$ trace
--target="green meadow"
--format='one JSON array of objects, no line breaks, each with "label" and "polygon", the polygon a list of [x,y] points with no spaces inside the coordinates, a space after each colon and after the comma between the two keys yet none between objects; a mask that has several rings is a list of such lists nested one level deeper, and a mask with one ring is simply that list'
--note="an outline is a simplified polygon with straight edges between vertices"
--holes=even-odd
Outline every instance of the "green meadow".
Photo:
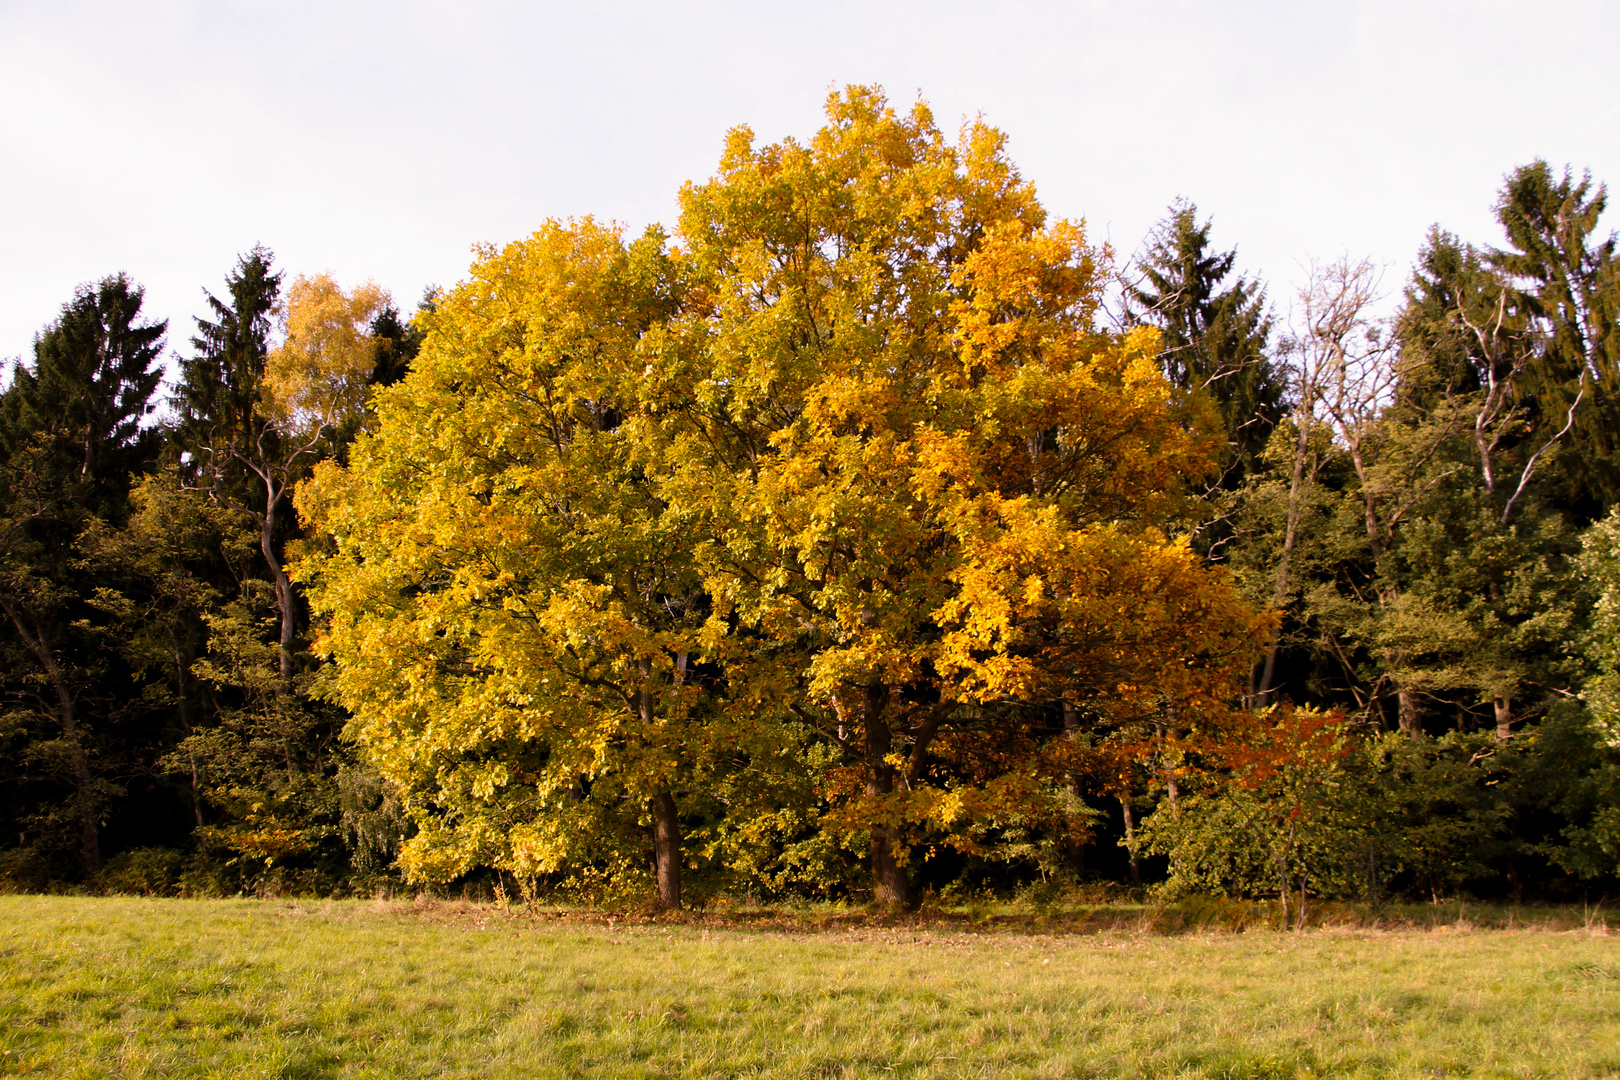
[{"label": "green meadow", "polygon": [[1620,949],[1603,924],[1482,929],[1465,921],[1416,929],[1323,928],[1288,935],[1274,930],[1157,932],[1145,918],[1090,932],[998,928],[995,921],[785,923],[770,927],[568,917],[473,904],[0,896],[0,1074],[75,1077],[1223,1077],[1568,1077],[1620,1075]]}]

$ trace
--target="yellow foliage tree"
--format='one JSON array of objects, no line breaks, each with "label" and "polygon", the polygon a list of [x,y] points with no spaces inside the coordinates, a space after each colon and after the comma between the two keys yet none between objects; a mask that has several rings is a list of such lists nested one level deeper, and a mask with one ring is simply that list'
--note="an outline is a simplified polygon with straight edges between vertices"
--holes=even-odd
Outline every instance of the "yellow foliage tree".
[{"label": "yellow foliage tree", "polygon": [[1052,806],[1063,779],[1063,718],[1190,727],[1218,720],[1268,626],[1175,536],[1192,508],[1187,485],[1208,475],[1218,441],[1159,374],[1152,332],[1106,333],[1095,325],[1107,255],[1088,246],[1079,223],[1051,221],[1006,157],[1003,135],[979,123],[947,142],[923,105],[897,117],[877,91],[854,87],[828,100],[828,125],[810,142],[756,147],[746,128],[732,132],[716,178],[684,189],[678,248],[654,232],[630,246],[594,222],[548,226],[528,241],[482,252],[469,280],[442,300],[410,377],[378,394],[375,432],[357,441],[348,470],[324,465],[298,504],[336,538],[335,549],[300,566],[335,660],[334,694],[355,713],[352,730],[387,777],[414,798],[420,832],[403,857],[418,876],[451,876],[482,863],[533,875],[579,864],[583,846],[629,856],[628,808],[650,822],[662,903],[678,903],[679,797],[701,800],[723,769],[792,763],[790,727],[822,739],[825,829],[869,847],[875,898],[888,905],[910,902],[909,853],[918,841],[973,845],[975,831]]},{"label": "yellow foliage tree", "polygon": [[341,428],[362,414],[376,361],[376,339],[370,325],[392,302],[387,292],[369,281],[346,294],[329,274],[296,277],[289,289],[282,318],[283,343],[268,356],[264,377],[264,399],[270,416],[288,438],[309,440],[328,429]]},{"label": "yellow foliage tree", "polygon": [[420,831],[403,847],[402,864],[417,879],[444,880],[485,865],[526,878],[633,874],[650,831],[653,875],[662,907],[681,904],[681,812],[676,799],[706,790],[702,776],[748,748],[749,734],[721,737],[712,663],[725,629],[710,618],[691,559],[693,519],[664,504],[635,423],[643,337],[676,307],[679,281],[657,232],[626,247],[616,230],[588,221],[547,225],[527,240],[482,252],[469,277],[425,316],[426,340],[406,380],[377,394],[375,429],[356,441],[348,468],[325,464],[299,494],[299,509],[336,538],[335,551],[308,557],[298,570],[327,626],[320,645],[336,659],[332,693],[355,714],[351,731],[386,778],[408,795]]},{"label": "yellow foliage tree", "polygon": [[824,735],[849,768],[829,826],[869,836],[874,894],[882,904],[909,903],[908,852],[918,828],[949,838],[974,822],[1025,813],[1056,781],[1043,757],[1047,721],[1066,712],[1125,719],[1174,713],[1183,727],[1223,708],[1267,626],[1172,533],[1188,520],[1187,484],[1210,473],[1215,442],[1158,372],[1152,332],[1107,333],[1095,325],[1107,254],[1086,246],[1080,223],[1050,220],[1005,155],[1005,137],[983,124],[968,124],[955,145],[943,138],[923,104],[898,117],[875,90],[852,88],[828,100],[828,125],[810,142],[755,147],[746,128],[732,133],[716,179],[683,190],[681,232],[693,267],[691,298],[651,374],[664,436],[668,498],[704,519],[706,590],[754,645],[736,652],[732,683],[762,683]]}]

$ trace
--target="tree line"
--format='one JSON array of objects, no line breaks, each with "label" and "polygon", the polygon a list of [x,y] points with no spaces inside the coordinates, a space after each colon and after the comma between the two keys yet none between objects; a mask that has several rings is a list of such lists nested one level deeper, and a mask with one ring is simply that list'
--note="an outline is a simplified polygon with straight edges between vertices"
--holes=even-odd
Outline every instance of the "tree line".
[{"label": "tree line", "polygon": [[1615,238],[1598,234],[1606,189],[1539,161],[1510,172],[1497,203],[1501,248],[1431,231],[1394,317],[1383,318],[1377,269],[1348,259],[1317,267],[1284,315],[1190,203],[1178,203],[1127,265],[1045,210],[985,124],[947,141],[923,105],[897,116],[876,89],[833,94],[814,138],[763,146],[734,130],[714,178],[685,186],[674,233],[563,221],[477,257],[465,282],[426,297],[408,321],[379,288],[282,274],[262,247],[241,257],[162,386],[166,324],[142,319],[140,288],[120,274],[77,291],[0,396],[1,879],[18,888],[350,893],[409,884],[675,906],[719,895],[854,897],[902,907],[924,895],[1109,881],[1167,891],[1277,896],[1299,918],[1308,899],[1475,894],[1554,899],[1612,886],[1620,866],[1620,737],[1615,596],[1620,560]]}]

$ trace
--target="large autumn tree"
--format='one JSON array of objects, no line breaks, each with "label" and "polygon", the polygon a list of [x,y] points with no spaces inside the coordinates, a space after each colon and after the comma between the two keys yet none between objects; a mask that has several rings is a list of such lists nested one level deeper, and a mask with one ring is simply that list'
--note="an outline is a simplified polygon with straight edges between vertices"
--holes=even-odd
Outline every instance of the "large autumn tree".
[{"label": "large autumn tree", "polygon": [[1187,523],[1189,484],[1211,475],[1220,435],[1198,428],[1156,363],[1156,332],[1106,333],[1096,325],[1106,256],[1087,245],[1079,223],[1050,219],[1006,155],[1004,135],[978,122],[949,142],[922,103],[898,116],[876,89],[850,88],[828,99],[828,124],[809,142],[755,146],[747,128],[732,132],[716,178],[683,191],[681,237],[693,266],[692,296],[651,373],[665,438],[668,498],[704,518],[706,590],[748,646],[734,650],[733,687],[764,680],[824,738],[844,765],[828,826],[868,836],[875,898],[888,905],[911,901],[907,861],[915,842],[962,840],[975,823],[1027,814],[1057,788],[1047,752],[1066,711],[1124,724],[1154,715],[1184,729],[1219,711],[1233,666],[1249,663],[1259,623],[1174,533]]},{"label": "large autumn tree", "polygon": [[[1061,803],[1064,716],[1106,727],[1160,721],[1182,733],[1218,716],[1263,627],[1175,533],[1193,504],[1186,489],[1211,474],[1220,434],[1201,429],[1156,365],[1157,333],[1107,334],[1094,323],[1105,273],[1077,223],[1051,221],[1006,157],[1003,136],[980,124],[948,142],[923,105],[897,117],[877,91],[854,87],[828,100],[828,125],[810,142],[756,147],[746,128],[732,132],[716,178],[684,189],[678,248],[654,233],[629,246],[592,223],[548,226],[529,241],[483,255],[468,282],[442,297],[409,377],[378,395],[377,432],[358,441],[348,471],[327,468],[299,503],[336,536],[336,550],[301,569],[330,625],[336,694],[357,716],[352,730],[392,782],[411,794],[421,831],[406,849],[407,866],[441,878],[479,865],[558,873],[589,851],[630,853],[626,827],[645,820],[663,905],[678,903],[678,824],[738,772],[756,777],[791,762],[794,739],[820,739],[826,830],[870,850],[874,897],[888,906],[910,902],[909,852],[916,843],[971,844],[997,821],[1036,819]],[[729,786],[725,814],[753,813]]]}]

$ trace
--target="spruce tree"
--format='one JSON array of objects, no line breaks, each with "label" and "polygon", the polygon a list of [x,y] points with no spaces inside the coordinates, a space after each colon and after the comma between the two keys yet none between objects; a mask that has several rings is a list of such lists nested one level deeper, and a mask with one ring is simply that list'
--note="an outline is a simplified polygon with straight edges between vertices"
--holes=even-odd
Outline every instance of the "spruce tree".
[{"label": "spruce tree", "polygon": [[162,373],[158,361],[167,324],[139,322],[143,292],[121,273],[80,288],[59,317],[36,338],[32,366],[19,365],[0,401],[0,663],[7,743],[0,793],[19,845],[46,857],[74,850],[83,875],[95,874],[102,861],[100,831],[109,806],[121,793],[117,723],[136,704],[128,699],[126,682],[101,641],[99,599],[108,582],[85,553],[81,538],[94,527],[121,525],[133,477],[153,464],[162,434],[142,424]]},{"label": "spruce tree", "polygon": [[280,293],[281,274],[271,271],[273,254],[260,245],[243,255],[226,279],[228,302],[204,292],[213,319],[197,318],[197,334],[191,339],[194,355],[181,361],[181,380],[175,402],[180,418],[178,442],[193,458],[194,467],[217,474],[209,480],[222,481],[231,471],[232,448],[242,448],[264,435],[258,412],[261,382],[269,352],[270,332]]},{"label": "spruce tree", "polygon": [[1596,230],[1607,203],[1606,186],[1594,183],[1587,172],[1577,181],[1567,166],[1560,177],[1540,159],[1509,174],[1495,209],[1509,247],[1488,252],[1488,262],[1506,278],[1517,313],[1537,331],[1542,343],[1528,369],[1524,387],[1533,397],[1544,439],[1570,424],[1569,452],[1560,455],[1569,499],[1584,519],[1593,520],[1620,498],[1620,266],[1616,260],[1617,237],[1612,232],[1604,239]]},{"label": "spruce tree", "polygon": [[1135,265],[1141,279],[1124,290],[1129,321],[1157,326],[1163,337],[1162,365],[1168,378],[1180,388],[1206,395],[1220,413],[1229,443],[1220,486],[1233,488],[1253,467],[1281,413],[1285,384],[1268,351],[1273,324],[1262,285],[1240,275],[1226,285],[1236,262],[1236,249],[1218,253],[1210,247],[1211,220],[1199,224],[1195,205],[1179,200],[1153,233],[1148,249]]},{"label": "spruce tree", "polygon": [[157,428],[142,425],[153,410],[152,398],[162,378],[161,351],[168,324],[138,322],[144,292],[121,273],[81,287],[59,317],[35,339],[33,366],[18,365],[0,406],[0,452],[10,459],[31,443],[48,450],[53,475],[64,487],[74,486],[83,511],[100,515],[115,511],[127,490],[131,474],[151,467],[163,438]]},{"label": "spruce tree", "polygon": [[[425,334],[418,322],[403,319],[397,308],[391,302],[372,322],[370,328],[376,340],[375,353],[375,366],[370,381],[375,386],[389,386],[403,379],[409,372],[412,364],[421,347]],[[417,307],[418,314],[433,312],[437,307],[438,288],[429,285]]]}]

